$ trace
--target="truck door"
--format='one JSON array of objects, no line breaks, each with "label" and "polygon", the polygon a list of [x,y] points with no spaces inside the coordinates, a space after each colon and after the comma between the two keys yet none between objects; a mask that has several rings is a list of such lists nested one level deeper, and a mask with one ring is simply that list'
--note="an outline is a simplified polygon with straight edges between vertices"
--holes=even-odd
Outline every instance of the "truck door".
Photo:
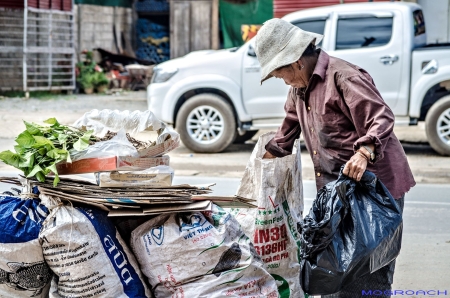
[{"label": "truck door", "polygon": [[335,14],[333,23],[336,34],[334,34],[335,39],[331,46],[332,51],[329,54],[345,60],[351,63],[359,66],[366,70],[372,77],[385,102],[389,105],[395,114],[402,114],[403,110],[402,105],[397,106],[398,102],[399,94],[402,89],[402,65],[406,63],[405,59],[402,55],[403,43],[403,25],[401,22],[401,15],[396,16],[397,12],[369,12],[364,14],[358,13],[357,14],[341,13]]},{"label": "truck door", "polygon": [[242,93],[244,104],[248,114],[252,115],[252,119],[266,118],[283,118],[285,115],[284,108],[284,104],[287,98],[289,86],[285,85],[284,80],[273,78],[266,80],[261,86],[260,82],[261,78],[261,71],[259,62],[254,51],[255,45],[255,37],[249,42],[248,47],[247,54],[244,54],[242,68]]},{"label": "truck door", "polygon": [[[243,56],[242,79],[242,92],[244,104],[248,113],[255,119],[284,118],[285,114],[284,110],[284,106],[290,86],[287,86],[282,79],[271,78],[260,85],[261,72],[260,71],[260,65],[254,51],[254,39],[244,46],[248,46],[247,54]],[[324,33],[325,24],[328,16],[296,20],[293,24],[304,30],[322,34]]]}]

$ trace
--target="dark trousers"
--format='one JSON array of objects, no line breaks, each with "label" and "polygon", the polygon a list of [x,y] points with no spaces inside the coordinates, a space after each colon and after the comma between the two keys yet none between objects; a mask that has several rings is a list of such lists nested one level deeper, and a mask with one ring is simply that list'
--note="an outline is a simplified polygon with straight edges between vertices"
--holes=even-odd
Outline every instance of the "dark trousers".
[{"label": "dark trousers", "polygon": [[[357,279],[337,293],[329,295],[322,295],[321,298],[358,298],[362,297],[366,298],[375,297],[391,297],[390,293],[391,291],[391,286],[393,282],[393,278],[395,267],[395,260],[371,274],[365,275]],[[379,290],[383,292],[383,295],[362,295],[364,290],[367,294],[369,290],[376,291],[374,290]],[[396,201],[402,212],[404,207],[404,196]]]}]

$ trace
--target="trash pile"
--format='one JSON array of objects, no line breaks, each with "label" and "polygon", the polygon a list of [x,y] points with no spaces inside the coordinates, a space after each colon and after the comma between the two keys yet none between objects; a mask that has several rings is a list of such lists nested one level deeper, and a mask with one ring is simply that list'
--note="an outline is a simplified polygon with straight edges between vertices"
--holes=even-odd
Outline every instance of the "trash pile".
[{"label": "trash pile", "polygon": [[[0,197],[0,297],[204,297],[301,298],[310,295],[334,294],[353,281],[390,263],[399,254],[403,224],[401,210],[384,185],[367,170],[359,183],[343,175],[320,190],[309,214],[302,220],[303,198],[300,146],[297,141],[291,155],[274,159],[263,159],[265,145],[275,134],[269,133],[261,136],[250,158],[236,196],[228,197],[211,196],[211,185],[172,185],[174,173],[166,153],[178,146],[178,134],[156,119],[151,112],[94,110],[86,114],[71,127],[62,126],[53,118],[47,121],[47,127],[25,122],[26,129],[16,140],[15,152],[0,152],[0,158],[22,170],[26,176],[0,178],[0,181],[16,185]],[[149,129],[157,136],[155,141],[137,141],[135,134]],[[67,174],[96,172],[94,180],[63,176]]]},{"label": "trash pile", "polygon": [[[156,119],[151,112],[94,110],[86,114],[71,127],[82,132],[73,141],[78,144],[69,148],[63,138],[51,134],[43,136],[28,122],[27,133],[17,140],[16,152],[0,153],[1,158],[9,158],[14,165],[29,172],[18,178],[0,178],[0,182],[20,185],[0,196],[0,297],[251,297],[278,297],[277,282],[267,271],[251,240],[244,232],[234,217],[223,208],[252,208],[254,201],[241,197],[215,197],[210,195],[212,186],[172,185],[174,171],[170,167],[167,152],[177,147],[179,142],[178,134]],[[26,148],[33,152],[35,147],[39,147],[43,157],[48,151],[51,162],[60,161],[40,171],[44,178],[25,167],[35,161],[23,160]],[[136,134],[150,129],[157,137],[155,141],[142,142],[134,138]],[[95,181],[65,175],[96,172]],[[46,127],[53,132],[61,129],[56,119],[48,122]],[[54,148],[58,143],[66,149]]]},{"label": "trash pile", "polygon": [[[0,157],[5,163],[15,166],[24,172],[25,178],[3,178],[3,182],[26,186],[30,191],[36,187],[38,194],[57,197],[61,200],[89,204],[107,212],[111,216],[121,216],[158,214],[180,210],[190,211],[211,210],[213,201],[220,206],[241,206],[254,207],[252,201],[239,196],[231,197],[219,197],[209,196],[213,184],[197,186],[185,185],[172,185],[174,171],[169,165],[170,158],[166,153],[179,146],[179,135],[159,120],[149,111],[131,111],[92,110],[79,119],[71,127],[62,125],[54,118],[47,120],[47,126],[42,126],[32,123],[25,122],[27,128],[17,139],[16,153],[9,151],[1,152]],[[145,131],[152,131],[157,140],[151,141],[141,141],[133,137]],[[71,174],[95,173],[95,181],[71,177],[59,177]]]}]

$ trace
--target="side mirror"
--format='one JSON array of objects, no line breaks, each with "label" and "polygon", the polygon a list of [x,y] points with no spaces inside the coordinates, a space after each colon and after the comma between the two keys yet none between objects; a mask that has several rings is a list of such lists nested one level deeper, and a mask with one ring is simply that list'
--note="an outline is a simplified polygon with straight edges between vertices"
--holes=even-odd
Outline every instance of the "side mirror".
[{"label": "side mirror", "polygon": [[253,45],[249,45],[248,52],[247,51],[248,56],[255,57],[256,57],[256,54],[253,47],[251,46]]}]

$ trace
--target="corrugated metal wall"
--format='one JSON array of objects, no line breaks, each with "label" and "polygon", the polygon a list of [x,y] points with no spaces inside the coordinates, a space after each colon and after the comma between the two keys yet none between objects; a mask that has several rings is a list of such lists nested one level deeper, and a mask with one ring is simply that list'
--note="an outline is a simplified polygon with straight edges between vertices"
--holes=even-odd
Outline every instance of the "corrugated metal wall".
[{"label": "corrugated metal wall", "polygon": [[[289,13],[300,10],[304,9],[317,7],[331,5],[339,4],[341,2],[338,0],[274,0],[274,17],[280,18]],[[369,2],[366,0],[345,0],[344,3]],[[377,2],[383,1],[387,1],[385,0],[373,0]]]},{"label": "corrugated metal wall", "polygon": [[24,2],[21,0],[0,0],[0,7],[9,8],[24,8]]},{"label": "corrugated metal wall", "polygon": [[[48,9],[70,11],[72,10],[72,0],[28,0],[28,7],[31,7],[41,9]],[[24,0],[0,0],[0,7],[5,8],[24,9]]]}]

